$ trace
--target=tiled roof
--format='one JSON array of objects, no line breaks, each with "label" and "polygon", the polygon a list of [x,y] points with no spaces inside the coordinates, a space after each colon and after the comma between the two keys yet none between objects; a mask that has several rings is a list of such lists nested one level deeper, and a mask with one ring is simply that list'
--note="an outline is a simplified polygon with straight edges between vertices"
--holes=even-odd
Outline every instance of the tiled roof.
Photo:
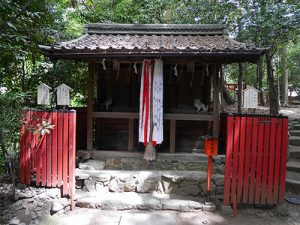
[{"label": "tiled roof", "polygon": [[256,54],[261,54],[266,50],[253,47],[234,40],[227,35],[226,27],[222,24],[212,25],[196,25],[158,24],[139,25],[117,24],[89,24],[85,26],[85,34],[77,39],[51,46],[39,46],[49,56],[57,54],[61,55],[68,54],[85,54],[100,55],[107,54],[128,55],[139,54],[152,56],[151,55],[165,54],[169,55],[192,54],[191,55],[216,53],[217,54],[234,54],[239,53]]}]

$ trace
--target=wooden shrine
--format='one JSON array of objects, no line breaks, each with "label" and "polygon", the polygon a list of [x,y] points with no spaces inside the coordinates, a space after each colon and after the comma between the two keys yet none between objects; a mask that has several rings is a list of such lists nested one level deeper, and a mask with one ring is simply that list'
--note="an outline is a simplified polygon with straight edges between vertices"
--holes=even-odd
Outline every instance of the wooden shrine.
[{"label": "wooden shrine", "polygon": [[[87,140],[87,149],[137,151],[144,148],[138,141],[139,97],[142,60],[159,58],[163,59],[164,93],[164,141],[162,145],[157,147],[158,151],[167,152],[191,151],[199,136],[208,134],[218,137],[219,133],[219,86],[222,74],[221,70],[222,64],[250,62],[255,64],[262,55],[266,53],[267,49],[257,48],[235,41],[229,37],[224,24],[201,25],[196,24],[87,24],[83,35],[77,39],[51,46],[39,46],[50,59],[62,59],[85,60],[88,64]],[[208,111],[196,112],[194,100],[199,101],[208,107]]]}]

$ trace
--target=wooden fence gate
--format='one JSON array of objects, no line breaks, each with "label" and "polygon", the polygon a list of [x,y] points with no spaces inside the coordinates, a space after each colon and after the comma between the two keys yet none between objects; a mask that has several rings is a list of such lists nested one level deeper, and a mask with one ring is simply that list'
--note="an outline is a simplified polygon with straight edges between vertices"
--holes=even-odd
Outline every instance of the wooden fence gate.
[{"label": "wooden fence gate", "polygon": [[76,111],[72,110],[30,111],[32,110],[26,112],[25,121],[21,129],[20,150],[20,182],[24,184],[28,185],[35,179],[35,186],[58,187],[62,187],[62,194],[71,196],[71,208],[75,207],[74,206],[75,178],[75,160],[76,138]]},{"label": "wooden fence gate", "polygon": [[283,203],[285,194],[286,163],[286,159],[288,143],[288,117],[277,117],[273,116],[267,117],[263,115],[227,115],[225,123],[227,128],[226,149],[226,162],[224,180],[224,206],[233,203],[235,208],[238,203],[255,204],[276,204]]}]

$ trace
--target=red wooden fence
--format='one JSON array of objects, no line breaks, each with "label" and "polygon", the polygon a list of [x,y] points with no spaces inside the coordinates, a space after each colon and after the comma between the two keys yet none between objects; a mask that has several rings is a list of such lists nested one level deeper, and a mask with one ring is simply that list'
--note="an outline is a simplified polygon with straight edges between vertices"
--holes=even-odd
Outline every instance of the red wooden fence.
[{"label": "red wooden fence", "polygon": [[[71,208],[74,207],[75,175],[75,160],[76,138],[76,111],[72,110],[68,111],[67,110],[63,111],[51,110],[53,111],[30,111],[26,112],[26,119],[21,129],[20,150],[20,182],[30,186],[31,179],[35,177],[35,186],[58,187],[62,187],[62,194],[71,196]],[[46,132],[43,136],[40,132],[35,134],[34,131],[45,121],[49,124],[54,125],[53,129],[49,129],[49,133]]]},{"label": "red wooden fence", "polygon": [[285,191],[286,163],[286,159],[288,143],[288,117],[270,117],[253,115],[248,116],[240,115],[228,115],[226,118],[227,133],[226,144],[226,162],[224,180],[224,205],[244,203],[251,204],[274,204],[283,203],[284,199]]}]

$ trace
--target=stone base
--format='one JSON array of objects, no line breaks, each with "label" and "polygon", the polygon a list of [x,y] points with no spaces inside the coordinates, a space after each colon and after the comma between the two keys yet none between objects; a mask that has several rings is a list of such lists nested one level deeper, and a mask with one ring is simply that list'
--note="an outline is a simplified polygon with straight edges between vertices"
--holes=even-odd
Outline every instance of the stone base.
[{"label": "stone base", "polygon": [[[125,192],[133,192],[144,193],[155,192],[165,194],[174,194],[194,196],[206,196],[206,182],[207,176],[206,172],[200,171],[128,171],[118,170],[120,171],[112,170],[88,170],[76,169],[76,188],[88,192],[97,192],[101,193],[116,192],[120,193]],[[212,178],[212,188],[211,195],[214,196],[223,195],[224,178],[223,175],[215,174]]]},{"label": "stone base", "polygon": [[76,206],[86,208],[95,208],[105,210],[172,210],[184,212],[197,211],[203,209],[203,198],[183,196],[181,195],[175,195],[152,193],[146,193],[142,194],[129,192],[127,193],[109,193],[105,194],[95,193],[90,193],[79,191],[77,191],[75,196],[77,197]]},{"label": "stone base", "polygon": [[[143,159],[143,153],[137,152],[106,151],[88,151],[89,154],[92,160],[85,161],[81,156],[88,153],[82,150],[77,152],[77,156],[82,160],[77,162],[78,168],[82,169],[97,170],[101,169],[112,170],[168,170],[191,171],[207,171],[207,156],[203,154],[199,153],[178,153],[174,154],[166,153],[157,153],[157,159],[152,162],[148,162]],[[225,162],[225,155],[219,156],[213,157],[213,173],[224,174]]]}]

